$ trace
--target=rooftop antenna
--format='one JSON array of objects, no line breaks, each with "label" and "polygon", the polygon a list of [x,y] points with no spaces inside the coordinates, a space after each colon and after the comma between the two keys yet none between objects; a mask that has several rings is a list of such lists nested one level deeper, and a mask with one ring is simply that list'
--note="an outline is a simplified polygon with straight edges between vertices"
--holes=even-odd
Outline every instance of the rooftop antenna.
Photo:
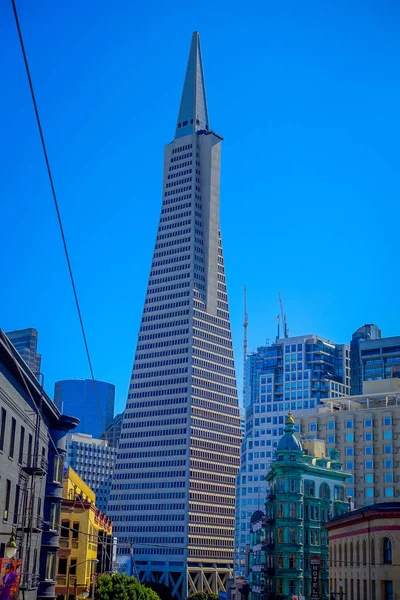
[{"label": "rooftop antenna", "polygon": [[284,339],[289,337],[289,330],[287,324],[286,318],[286,314],[284,310],[283,302],[281,294],[279,293],[280,310],[281,314],[281,319],[283,330],[283,335]]},{"label": "rooftop antenna", "polygon": [[248,345],[247,332],[248,324],[247,301],[247,296],[246,285],[244,285],[244,319],[243,328],[244,332],[243,339],[243,389],[242,396],[243,408],[245,408],[246,402],[246,371],[247,349]]}]

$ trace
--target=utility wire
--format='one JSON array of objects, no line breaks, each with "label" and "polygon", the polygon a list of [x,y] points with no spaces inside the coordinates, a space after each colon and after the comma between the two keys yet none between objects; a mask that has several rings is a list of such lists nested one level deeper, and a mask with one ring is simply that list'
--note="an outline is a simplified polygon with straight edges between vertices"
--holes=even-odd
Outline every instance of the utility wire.
[{"label": "utility wire", "polygon": [[33,84],[31,76],[24,43],[15,0],[11,0],[17,29],[26,72],[29,84],[30,91],[33,104],[40,137],[49,179],[51,189],[62,239],[67,264],[80,324],[91,375],[94,384],[100,418],[104,423],[101,411],[101,407],[97,392],[93,368],[91,359],[80,306],[71,264],[59,207],[47,150],[42,127],[38,108]]}]

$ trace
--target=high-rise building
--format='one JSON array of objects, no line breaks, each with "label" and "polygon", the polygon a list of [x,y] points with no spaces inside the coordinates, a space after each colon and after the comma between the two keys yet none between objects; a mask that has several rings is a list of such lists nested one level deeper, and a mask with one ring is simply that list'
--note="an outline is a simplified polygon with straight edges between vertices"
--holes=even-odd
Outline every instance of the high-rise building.
[{"label": "high-rise building", "polygon": [[337,448],[343,461],[345,470],[351,477],[346,480],[346,495],[351,497],[355,509],[373,503],[391,502],[400,495],[400,483],[398,475],[398,455],[400,451],[400,386],[397,391],[326,400],[315,414],[295,415],[296,427],[302,438],[316,438],[325,440],[328,449]]},{"label": "high-rise building", "polygon": [[278,440],[282,436],[285,416],[290,409],[294,413],[306,414],[315,411],[323,398],[343,396],[350,393],[350,370],[349,347],[343,344],[338,344],[315,335],[307,335],[278,339],[271,345],[260,347],[248,357],[246,367],[246,429],[241,448],[241,464],[237,479],[237,485],[235,531],[235,571],[237,575],[245,575],[245,548],[249,541],[249,520],[256,509],[262,507],[267,488],[265,478],[271,463]]},{"label": "high-rise building", "polygon": [[221,137],[209,128],[199,34],[193,33],[174,141],[165,146],[162,207],[117,457],[109,510],[118,540],[133,543],[136,566],[142,580],[156,580],[168,586],[175,597],[184,598],[191,592],[210,588],[216,592],[225,588],[233,560],[235,479],[239,463],[241,431],[219,215],[220,159]]},{"label": "high-rise building", "polygon": [[67,461],[69,465],[93,491],[96,495],[96,507],[104,513],[107,513],[107,506],[114,470],[116,449],[110,445],[107,440],[95,439],[90,435],[77,433],[67,435]]},{"label": "high-rise building", "polygon": [[41,355],[37,353],[38,339],[38,331],[34,327],[21,330],[16,330],[6,333],[7,336],[30,369],[38,380],[43,384],[41,373]]},{"label": "high-rise building", "polygon": [[89,434],[95,438],[99,438],[104,429],[112,422],[114,413],[115,393],[115,387],[113,384],[97,380],[87,379],[71,379],[56,382],[54,392],[54,402],[61,411],[76,416],[81,420],[76,430],[78,432]]},{"label": "high-rise building", "polygon": [[111,422],[101,435],[101,439],[107,440],[110,446],[116,448],[118,447],[118,445],[122,429],[123,413],[120,413],[115,416]]},{"label": "high-rise building", "polygon": [[[366,382],[396,378],[400,378],[400,336],[396,336],[377,339],[372,339],[359,342],[362,381],[364,386]],[[363,389],[363,392],[367,392],[367,389]]]},{"label": "high-rise building", "polygon": [[250,567],[250,600],[263,600],[267,598],[286,598],[303,596],[328,600],[330,592],[328,578],[328,533],[324,526],[331,517],[347,513],[349,508],[345,494],[344,484],[347,474],[342,471],[342,464],[338,459],[339,453],[333,448],[327,457],[324,442],[314,440],[302,443],[295,434],[294,421],[289,413],[285,424],[284,433],[277,446],[276,457],[267,476],[270,488],[265,505],[265,514],[258,509],[250,519],[251,537],[249,563]]},{"label": "high-rise building", "polygon": [[362,383],[363,382],[362,373],[360,351],[360,342],[367,340],[377,340],[381,338],[381,330],[375,324],[366,324],[354,331],[350,344],[351,381],[351,389],[350,394],[355,395],[362,394],[363,390]]}]

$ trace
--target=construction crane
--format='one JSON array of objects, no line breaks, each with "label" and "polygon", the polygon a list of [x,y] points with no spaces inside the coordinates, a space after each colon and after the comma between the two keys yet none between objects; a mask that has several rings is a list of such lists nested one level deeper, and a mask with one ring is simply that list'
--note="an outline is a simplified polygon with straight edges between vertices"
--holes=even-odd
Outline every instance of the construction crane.
[{"label": "construction crane", "polygon": [[247,348],[247,335],[248,321],[247,304],[247,300],[246,285],[244,285],[244,319],[243,328],[244,330],[243,343],[243,395],[242,400],[243,404],[243,408],[245,408],[246,392],[246,370]]},{"label": "construction crane", "polygon": [[286,314],[284,310],[282,298],[280,292],[279,294],[279,298],[281,315],[281,319],[283,331],[283,337],[288,339],[289,335],[289,330],[287,324],[286,318]]}]

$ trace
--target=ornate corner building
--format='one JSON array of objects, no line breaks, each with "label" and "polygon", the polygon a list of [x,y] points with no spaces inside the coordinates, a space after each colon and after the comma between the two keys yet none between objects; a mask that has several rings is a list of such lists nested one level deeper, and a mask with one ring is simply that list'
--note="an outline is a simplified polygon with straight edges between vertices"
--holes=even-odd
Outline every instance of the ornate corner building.
[{"label": "ornate corner building", "polygon": [[174,140],[165,147],[162,207],[116,462],[115,472],[108,510],[120,543],[131,544],[137,573],[142,581],[155,581],[167,585],[176,598],[185,598],[188,593],[200,590],[217,592],[225,589],[232,572],[235,498],[235,478],[239,466],[241,431],[219,215],[220,191],[220,160],[221,136],[210,130],[205,90],[199,35],[196,31],[192,40]]},{"label": "ornate corner building", "polygon": [[318,597],[322,600],[329,600],[328,567],[328,535],[324,525],[330,518],[348,511],[348,504],[345,500],[344,482],[347,476],[342,470],[342,465],[338,460],[338,452],[332,449],[330,457],[326,457],[324,442],[313,439],[302,444],[295,434],[294,420],[289,414],[282,437],[277,446],[276,457],[267,476],[269,491],[265,506],[265,513],[256,510],[251,520],[250,549],[249,563],[251,600],[285,599],[291,596]]}]

